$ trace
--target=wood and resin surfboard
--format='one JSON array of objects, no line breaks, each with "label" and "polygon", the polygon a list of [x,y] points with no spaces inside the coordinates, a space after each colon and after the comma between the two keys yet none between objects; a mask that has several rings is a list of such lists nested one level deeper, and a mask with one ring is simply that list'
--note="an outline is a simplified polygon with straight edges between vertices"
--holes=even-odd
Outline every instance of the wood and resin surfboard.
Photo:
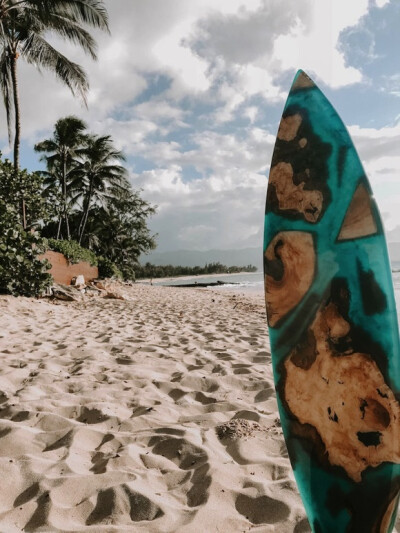
[{"label": "wood and resin surfboard", "polygon": [[271,164],[266,205],[264,251],[265,294],[276,390],[284,435],[295,476],[312,529],[316,533],[388,533],[394,528],[400,488],[400,356],[398,324],[389,259],[382,224],[369,183],[345,126],[325,96],[303,71],[299,71],[294,80],[282,115]]}]

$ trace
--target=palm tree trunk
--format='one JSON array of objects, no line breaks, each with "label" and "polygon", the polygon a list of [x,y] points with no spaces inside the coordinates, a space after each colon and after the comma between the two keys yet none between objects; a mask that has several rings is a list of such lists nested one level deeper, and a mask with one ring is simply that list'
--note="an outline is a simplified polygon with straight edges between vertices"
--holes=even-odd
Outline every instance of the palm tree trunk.
[{"label": "palm tree trunk", "polygon": [[67,239],[69,240],[71,239],[70,232],[68,216],[67,209],[67,194],[66,173],[67,175],[66,168],[66,157],[64,153],[63,158],[63,188],[62,192],[63,196],[63,206],[65,225],[66,225]]},{"label": "palm tree trunk", "polygon": [[88,206],[84,214],[84,219],[83,217],[81,231],[79,238],[79,244],[81,244],[83,236],[87,221],[88,218],[89,204],[88,202]]},{"label": "palm tree trunk", "polygon": [[[17,66],[18,52],[15,50],[12,55],[11,62],[12,66],[11,71],[13,90],[14,112],[15,116],[15,126],[14,149],[14,171],[16,175],[19,170],[19,162],[20,140],[20,128],[21,130],[20,116],[19,95],[18,91]],[[26,211],[25,200],[22,192],[21,207],[21,212],[23,228],[26,229]]]},{"label": "palm tree trunk", "polygon": [[70,229],[69,225],[69,221],[67,211],[65,211],[65,219],[67,234],[67,240],[71,240]]},{"label": "palm tree trunk", "polygon": [[82,239],[86,225],[87,222],[90,205],[91,198],[93,189],[92,187],[92,183],[90,183],[85,209],[80,225],[79,244],[81,244]]},{"label": "palm tree trunk", "polygon": [[62,219],[62,215],[60,214],[59,222],[58,223],[56,239],[58,240],[60,236],[61,225]]}]

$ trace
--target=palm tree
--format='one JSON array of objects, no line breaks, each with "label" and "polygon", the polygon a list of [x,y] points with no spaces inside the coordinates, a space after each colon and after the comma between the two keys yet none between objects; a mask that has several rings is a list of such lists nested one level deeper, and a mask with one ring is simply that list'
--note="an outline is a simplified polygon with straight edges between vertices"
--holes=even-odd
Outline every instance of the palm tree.
[{"label": "palm tree", "polygon": [[101,208],[95,209],[90,215],[92,219],[91,231],[97,238],[97,242],[93,242],[96,253],[109,259],[129,278],[129,271],[133,271],[141,253],[147,252],[155,247],[155,241],[147,226],[147,218],[155,213],[155,208],[140,197],[139,191],[133,191],[130,185],[122,194],[117,190],[107,206],[107,211]]},{"label": "palm tree", "polygon": [[95,204],[107,209],[107,203],[117,192],[122,192],[128,189],[129,185],[126,178],[127,172],[125,168],[117,163],[120,161],[125,161],[125,157],[121,151],[115,149],[110,135],[105,136],[89,135],[86,141],[87,145],[82,154],[82,161],[74,168],[70,171],[71,181],[71,191],[77,191],[72,201],[81,201],[83,212],[78,231],[78,235],[79,243],[81,243],[84,234],[90,208]]},{"label": "palm tree", "polygon": [[53,137],[45,140],[35,145],[35,151],[50,154],[40,157],[47,163],[46,183],[50,185],[58,184],[61,194],[62,202],[57,233],[57,240],[59,237],[63,218],[64,219],[67,238],[70,241],[70,231],[68,219],[68,175],[73,166],[77,164],[76,158],[83,154],[85,144],[87,137],[84,133],[87,127],[84,121],[74,116],[67,116],[57,121],[54,128]]},{"label": "palm tree", "polygon": [[11,126],[13,117],[15,130],[14,141],[14,170],[18,173],[19,165],[20,135],[21,127],[17,69],[17,61],[20,56],[38,68],[51,71],[64,83],[69,87],[73,95],[79,94],[85,104],[88,87],[88,81],[84,70],[77,64],[69,60],[46,41],[45,34],[51,32],[79,46],[94,59],[96,59],[96,44],[94,39],[81,25],[87,25],[103,29],[108,31],[108,16],[102,0],[0,0],[0,85],[6,110],[9,139],[11,143]]}]

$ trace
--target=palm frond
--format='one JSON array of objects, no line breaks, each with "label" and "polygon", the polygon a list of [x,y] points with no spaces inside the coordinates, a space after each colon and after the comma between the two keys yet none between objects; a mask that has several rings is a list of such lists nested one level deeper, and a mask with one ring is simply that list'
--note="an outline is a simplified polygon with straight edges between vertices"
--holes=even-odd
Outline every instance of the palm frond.
[{"label": "palm frond", "polygon": [[43,24],[43,29],[47,31],[53,32],[64,39],[69,41],[79,46],[94,59],[97,59],[96,51],[97,49],[97,45],[95,39],[81,26],[76,22],[64,15],[59,13],[49,13],[45,24]]},{"label": "palm frond", "polygon": [[[87,24],[93,27],[109,32],[108,19],[108,14],[105,6],[103,0],[52,0],[54,8],[68,15],[74,20],[78,22]],[[49,0],[35,0],[41,2],[49,2]]]},{"label": "palm frond", "polygon": [[34,146],[34,150],[37,152],[54,152],[57,150],[57,146],[55,142],[51,139],[45,139],[45,140],[38,143]]},{"label": "palm frond", "polygon": [[8,2],[4,9],[5,16],[13,11],[27,10],[35,11],[45,23],[52,14],[57,13],[62,14],[79,23],[80,22],[105,31],[109,32],[108,19],[108,14],[104,4],[103,0],[20,0],[12,3]]},{"label": "palm frond", "polygon": [[73,145],[77,144],[78,140],[78,136],[81,136],[86,129],[87,125],[81,118],[71,115],[58,119],[54,128],[54,137],[58,144],[69,145],[73,144]]},{"label": "palm frond", "polygon": [[43,68],[54,72],[58,78],[68,86],[74,96],[78,92],[86,106],[86,94],[89,87],[87,78],[83,69],[77,64],[69,60],[62,54],[55,49],[46,41],[38,35],[31,34],[28,39],[24,42],[21,52],[27,62],[35,65],[40,70]]}]

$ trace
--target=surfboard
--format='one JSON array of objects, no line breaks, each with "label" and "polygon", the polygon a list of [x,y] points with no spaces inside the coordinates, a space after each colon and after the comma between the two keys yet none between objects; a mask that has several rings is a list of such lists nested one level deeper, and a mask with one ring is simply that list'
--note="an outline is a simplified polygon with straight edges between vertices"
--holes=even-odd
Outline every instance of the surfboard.
[{"label": "surfboard", "polygon": [[313,533],[388,533],[393,530],[398,505],[400,485],[400,354],[398,325],[389,258],[381,219],[367,177],[345,126],[326,97],[302,70],[294,78],[281,119],[272,158],[267,192],[264,239],[264,269],[266,305],[276,391],[283,432],[298,487]]}]

